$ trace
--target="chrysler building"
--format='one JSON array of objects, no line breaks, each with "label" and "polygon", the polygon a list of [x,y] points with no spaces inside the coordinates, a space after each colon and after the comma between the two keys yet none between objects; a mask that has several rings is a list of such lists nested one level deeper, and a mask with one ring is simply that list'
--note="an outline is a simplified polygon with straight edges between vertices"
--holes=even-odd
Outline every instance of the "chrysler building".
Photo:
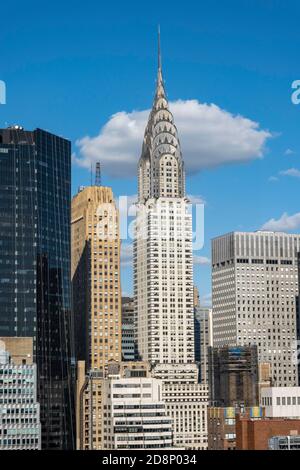
[{"label": "chrysler building", "polygon": [[134,245],[134,278],[136,329],[138,351],[141,358],[148,361],[153,365],[160,364],[186,364],[194,361],[193,286],[192,237],[192,217],[188,210],[189,203],[185,196],[185,184],[184,167],[178,135],[173,116],[169,108],[162,73],[160,47],[159,43],[157,80],[155,95],[145,132],[140,160],[138,166],[138,178],[139,188],[136,223],[136,235]]},{"label": "chrysler building", "polygon": [[185,195],[185,175],[180,143],[173,116],[169,107],[162,74],[160,47],[159,41],[157,82],[154,100],[145,131],[141,156],[138,166],[139,189],[135,229],[134,252],[134,284],[136,341],[140,358],[150,363],[152,376],[163,381],[162,398],[166,404],[167,414],[172,418],[174,446],[189,449],[207,449],[207,420],[208,388],[207,384],[198,384],[199,373],[194,354],[193,268],[192,247],[192,215],[189,209],[189,202]]},{"label": "chrysler building", "polygon": [[138,169],[139,175],[139,202],[144,203],[151,198],[183,198],[185,190],[184,185],[184,167],[178,135],[173,116],[169,108],[164,86],[161,62],[160,48],[159,46],[158,59],[158,67],[156,91],[153,105],[145,132],[141,156]]}]

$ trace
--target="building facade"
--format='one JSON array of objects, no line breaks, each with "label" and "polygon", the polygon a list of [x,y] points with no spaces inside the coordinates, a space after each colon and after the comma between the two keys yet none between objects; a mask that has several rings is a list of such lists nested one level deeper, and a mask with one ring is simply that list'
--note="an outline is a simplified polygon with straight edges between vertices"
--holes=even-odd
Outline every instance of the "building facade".
[{"label": "building facade", "polygon": [[262,391],[265,387],[272,387],[271,367],[270,363],[266,363],[260,362],[258,371],[259,381],[258,385],[259,391],[259,398],[261,397]]},{"label": "building facade", "polygon": [[245,347],[235,347],[225,346],[223,347],[213,347],[209,348],[209,380],[210,406],[208,409],[208,450],[234,450],[236,447],[236,415],[247,410],[250,416],[262,416],[261,410],[258,406],[259,400],[257,346]]},{"label": "building facade", "polygon": [[74,370],[72,366],[73,351],[70,272],[70,208],[71,186],[71,147],[69,141],[39,129],[27,131],[20,127],[16,126],[0,130],[0,239],[1,246],[0,257],[0,336],[7,337],[24,336],[33,338],[34,360],[37,365],[37,393],[40,406],[42,429],[42,449],[73,449],[75,436],[73,388]]},{"label": "building facade", "polygon": [[202,383],[208,383],[209,374],[208,373],[208,348],[213,346],[213,341],[212,316],[212,309],[204,307],[199,306],[194,306],[194,330],[195,358],[195,362],[199,362],[199,381]]},{"label": "building facade", "polygon": [[270,450],[300,450],[300,435],[295,434],[295,435],[291,434],[293,435],[285,436],[275,436],[269,439],[268,448]]},{"label": "building facade", "polygon": [[208,407],[208,450],[236,450],[236,423],[240,415],[254,419],[262,419],[264,416],[264,410],[262,407],[256,406],[248,408],[244,408],[243,406],[236,406],[232,407]]},{"label": "building facade", "polygon": [[36,364],[33,363],[33,343],[32,338],[22,338],[18,337],[12,338],[7,338],[1,337],[0,342],[0,450],[41,450],[41,438],[40,407],[37,401],[37,375]]},{"label": "building facade", "polygon": [[265,407],[265,416],[271,418],[296,418],[300,419],[300,387],[265,387],[261,389],[261,396],[260,400],[261,406]]},{"label": "building facade", "polygon": [[75,323],[75,335],[76,355],[78,360],[85,360],[86,370],[100,371],[104,377],[110,360],[121,361],[121,304],[119,215],[114,200],[111,187],[91,186],[82,189],[72,200],[72,220],[71,224],[72,242],[72,270],[73,303]]},{"label": "building facade", "polygon": [[144,137],[142,152],[138,168],[138,180],[139,184],[136,223],[136,231],[134,243],[134,290],[136,317],[136,328],[138,352],[142,360],[148,360],[151,364],[164,363],[192,363],[194,359],[193,280],[192,239],[192,219],[188,209],[188,202],[185,196],[185,187],[184,168],[178,135],[173,116],[170,111],[164,87],[160,58],[159,59],[156,93]]},{"label": "building facade", "polygon": [[241,347],[243,346],[235,347],[226,346],[222,347],[217,347],[209,348],[209,378],[210,402],[212,406],[231,407],[239,406],[248,407],[257,406],[259,402],[258,385],[258,371],[257,348],[256,346]]},{"label": "building facade", "polygon": [[236,409],[233,407],[208,407],[208,450],[235,450],[236,446],[236,422],[235,418],[236,414]]},{"label": "building facade", "polygon": [[163,400],[166,404],[167,413],[172,418],[173,426],[173,439],[174,447],[188,449],[207,450],[207,411],[209,396],[208,384],[199,384],[199,371],[198,364],[157,364],[151,371],[152,376],[162,381],[162,394]]},{"label": "building facade", "polygon": [[104,424],[104,449],[142,449],[155,450],[172,448],[173,444],[173,440],[172,421],[166,411],[166,405],[162,398],[162,382],[156,379],[149,377],[129,377],[123,378],[116,376],[105,382],[104,401],[104,410],[107,414],[107,425]]},{"label": "building facade", "polygon": [[77,404],[77,449],[86,450],[115,449],[163,449],[172,448],[173,440],[172,421],[166,412],[166,406],[162,399],[162,381],[152,378],[150,374],[148,364],[141,362],[125,362],[119,363],[112,361],[108,366],[107,375],[104,379],[99,371],[91,370],[86,375],[84,363],[78,363],[77,395],[79,398]]},{"label": "building facade", "polygon": [[135,332],[134,309],[134,299],[129,297],[123,297],[122,300],[122,360],[127,361],[134,361],[137,355],[136,353]]},{"label": "building facade", "polygon": [[172,421],[174,446],[188,449],[207,448],[207,412],[208,396],[207,385],[198,384],[198,367],[195,363],[194,346],[194,296],[192,242],[192,216],[189,210],[189,202],[185,195],[185,179],[184,166],[179,139],[173,116],[169,108],[163,80],[160,54],[159,50],[157,82],[155,96],[145,132],[141,156],[138,167],[138,199],[136,219],[134,247],[134,288],[136,333],[138,353],[141,359],[150,363],[153,377],[162,381],[162,399],[166,404],[167,412]]},{"label": "building facade", "polygon": [[104,442],[103,433],[104,418],[103,407],[104,405],[103,400],[104,378],[101,370],[90,370],[86,373],[85,361],[78,361],[77,366],[76,406],[76,450],[99,450],[103,449]]},{"label": "building facade", "polygon": [[297,320],[299,287],[298,278],[298,256],[300,249],[300,236],[291,234],[259,231],[254,233],[236,232],[216,238],[212,241],[212,262],[213,266],[212,279],[214,346],[231,345],[243,345],[256,344],[258,348],[258,362],[270,363],[272,383],[277,386],[294,386],[298,384],[297,362],[294,358],[297,347]]},{"label": "building facade", "polygon": [[208,444],[207,421],[207,413],[209,394],[207,384],[191,383],[171,383],[167,384],[164,382],[162,392],[163,401],[166,405],[167,414],[172,418],[173,424],[173,439],[174,447],[190,450],[207,450]]},{"label": "building facade", "polygon": [[294,436],[300,434],[300,419],[270,418],[263,418],[258,419],[250,417],[246,415],[238,415],[236,422],[236,450],[269,450],[269,440],[277,436]]}]

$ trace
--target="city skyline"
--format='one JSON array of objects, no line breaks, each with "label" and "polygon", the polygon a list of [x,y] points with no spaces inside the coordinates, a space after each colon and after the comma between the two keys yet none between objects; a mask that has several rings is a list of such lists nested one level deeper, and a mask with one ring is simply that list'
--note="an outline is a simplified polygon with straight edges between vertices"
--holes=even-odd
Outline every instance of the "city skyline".
[{"label": "city skyline", "polygon": [[[122,180],[107,163],[107,157],[113,162],[119,151],[126,149],[131,153],[128,168],[132,169],[140,154],[144,122],[151,104],[156,60],[155,45],[157,24],[161,23],[164,67],[170,105],[178,125],[187,171],[187,192],[205,200],[205,244],[203,249],[196,253],[195,282],[199,288],[202,301],[210,302],[210,264],[211,256],[210,239],[217,235],[235,230],[257,230],[273,219],[280,222],[268,226],[289,227],[297,234],[299,223],[299,212],[294,194],[297,190],[299,146],[297,139],[299,108],[291,103],[291,83],[298,78],[295,62],[300,39],[295,33],[300,10],[295,1],[279,8],[275,1],[265,5],[255,1],[252,6],[244,1],[242,9],[237,2],[231,1],[236,13],[234,20],[230,18],[224,5],[219,5],[217,12],[207,5],[193,6],[182,13],[182,18],[162,4],[158,12],[139,23],[132,2],[122,20],[115,18],[116,29],[109,28],[102,18],[112,13],[109,6],[101,6],[101,15],[91,15],[91,11],[82,11],[76,3],[70,18],[63,21],[50,15],[42,29],[39,21],[30,21],[31,33],[26,28],[22,8],[18,9],[14,20],[20,33],[13,36],[8,26],[4,24],[0,34],[6,41],[0,73],[7,86],[7,104],[0,107],[0,121],[19,124],[27,128],[42,127],[70,138],[77,158],[84,157],[83,141],[93,146],[102,128],[101,137],[107,137],[106,156],[100,156],[103,170],[103,184],[112,187],[116,196],[138,194],[134,170],[131,178],[124,172]],[[230,162],[224,146],[218,146],[219,158],[208,147],[209,163],[203,156],[203,138],[209,146],[210,130],[206,125],[200,133],[201,143],[196,140],[197,132],[186,133],[187,124],[199,129],[206,117],[211,116],[215,125],[212,134],[222,145],[224,137],[223,118],[231,130],[237,130],[239,114],[246,119],[251,139],[242,137],[238,144],[250,144],[250,152],[236,155],[235,163]],[[132,293],[132,270],[130,265],[131,247],[123,242],[122,287],[124,295]],[[79,185],[90,185],[90,170],[73,163],[73,195]],[[119,124],[123,138],[119,146],[111,142],[106,128]],[[31,51],[37,33],[40,38],[29,58],[23,44]],[[80,25],[84,37],[76,38],[74,25]],[[188,103],[188,113],[183,113],[179,99]],[[57,26],[57,37],[51,36],[50,23]],[[72,44],[62,34],[68,31],[74,40]],[[134,136],[128,136],[128,125],[134,128]],[[97,13],[99,6],[92,1],[92,10]],[[125,123],[115,121],[116,117],[124,117]],[[231,142],[226,141],[230,151],[235,149]],[[40,13],[36,12],[36,20],[40,19]],[[123,170],[122,165],[112,165]],[[25,40],[18,40],[26,33]],[[4,15],[7,6],[2,6]],[[258,156],[261,151],[264,158]]]},{"label": "city skyline", "polygon": [[[94,0],[83,5],[77,0],[67,7],[53,0],[48,16],[30,0],[24,5],[18,0],[14,20],[4,22],[0,38],[6,45],[0,65],[0,402],[0,449],[127,451],[145,450],[163,455],[162,463],[172,463],[165,451],[189,451],[216,450],[300,450],[300,213],[298,197],[300,173],[299,153],[300,81],[295,61],[300,45],[300,4],[290,0],[283,5],[277,0],[241,0],[161,3],[156,0],[146,7],[136,1],[101,5]],[[12,19],[11,11],[5,4],[1,13]]]}]

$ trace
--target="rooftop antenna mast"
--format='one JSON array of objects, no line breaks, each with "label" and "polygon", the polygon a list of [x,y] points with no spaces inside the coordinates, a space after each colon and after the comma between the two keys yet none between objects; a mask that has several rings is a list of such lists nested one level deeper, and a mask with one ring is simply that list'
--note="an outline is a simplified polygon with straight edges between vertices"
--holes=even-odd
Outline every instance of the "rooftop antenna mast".
[{"label": "rooftop antenna mast", "polygon": [[101,166],[100,161],[97,161],[96,164],[95,181],[95,186],[101,186]]}]

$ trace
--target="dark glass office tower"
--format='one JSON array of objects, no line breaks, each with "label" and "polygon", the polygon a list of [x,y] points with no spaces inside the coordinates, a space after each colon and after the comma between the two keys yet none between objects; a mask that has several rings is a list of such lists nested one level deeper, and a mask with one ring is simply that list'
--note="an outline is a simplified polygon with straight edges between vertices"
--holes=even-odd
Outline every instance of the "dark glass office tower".
[{"label": "dark glass office tower", "polygon": [[16,127],[0,130],[0,336],[32,336],[34,340],[34,353],[38,371],[38,397],[41,407],[42,435],[42,449],[72,449],[74,445],[74,420],[73,385],[74,375],[71,300],[70,275],[70,213],[71,155],[70,142],[66,140],[39,129],[32,132]]}]

